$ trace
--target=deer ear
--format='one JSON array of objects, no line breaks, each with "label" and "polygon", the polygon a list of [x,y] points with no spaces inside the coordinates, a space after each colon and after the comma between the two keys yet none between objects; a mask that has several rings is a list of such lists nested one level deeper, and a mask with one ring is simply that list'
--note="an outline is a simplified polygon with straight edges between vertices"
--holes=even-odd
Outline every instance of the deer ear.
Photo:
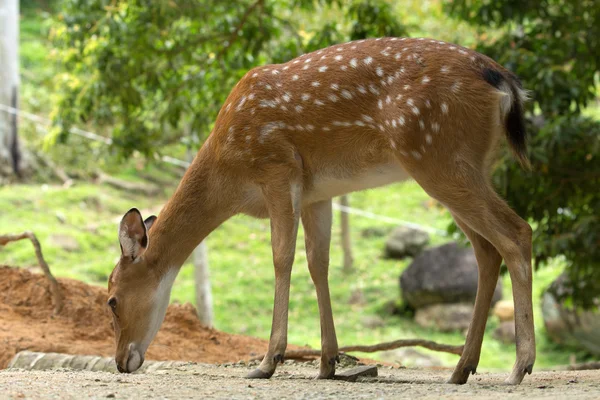
[{"label": "deer ear", "polygon": [[144,225],[145,225],[147,230],[149,230],[156,220],[158,218],[154,215],[151,216],[144,220]]},{"label": "deer ear", "polygon": [[125,214],[120,223],[119,230],[119,238],[122,254],[122,256],[133,260],[140,256],[147,247],[148,243],[147,228],[141,215],[138,209],[132,208]]}]

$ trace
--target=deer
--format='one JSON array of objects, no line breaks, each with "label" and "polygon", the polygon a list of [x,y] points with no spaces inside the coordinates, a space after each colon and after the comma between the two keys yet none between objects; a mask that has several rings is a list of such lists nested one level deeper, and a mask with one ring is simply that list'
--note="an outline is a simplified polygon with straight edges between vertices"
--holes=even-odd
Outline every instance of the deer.
[{"label": "deer", "polygon": [[523,108],[529,94],[514,74],[490,58],[471,49],[435,39],[386,37],[338,44],[300,56],[285,63],[260,66],[249,70],[232,89],[216,118],[215,125],[160,214],[144,219],[138,209],[132,207],[120,220],[118,236],[122,253],[108,280],[108,306],[112,312],[116,345],[115,360],[118,370],[127,373],[140,369],[147,349],[161,326],[170,298],[170,292],[178,271],[196,246],[225,221],[237,214],[269,219],[275,280],[272,326],[267,351],[259,366],[246,376],[252,379],[269,379],[284,359],[287,344],[290,279],[300,221],[304,227],[308,269],[316,289],[321,329],[321,353],[318,379],[334,378],[338,348],[329,289],[328,276],[332,220],[332,197],[412,179],[430,196],[446,207],[473,247],[478,265],[478,287],[472,317],[462,354],[448,382],[463,385],[478,367],[484,332],[502,260],[506,263],[512,284],[516,331],[516,360],[506,383],[516,385],[532,370],[536,355],[532,301],[532,230],[529,224],[515,213],[494,190],[490,176],[503,136],[522,168],[529,168]]}]

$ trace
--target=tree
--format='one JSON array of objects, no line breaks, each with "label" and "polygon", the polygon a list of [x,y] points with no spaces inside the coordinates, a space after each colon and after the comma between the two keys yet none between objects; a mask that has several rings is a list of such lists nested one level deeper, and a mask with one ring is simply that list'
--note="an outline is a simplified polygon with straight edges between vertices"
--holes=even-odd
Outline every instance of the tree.
[{"label": "tree", "polygon": [[591,307],[600,290],[600,121],[582,115],[582,110],[597,97],[597,75],[600,70],[600,3],[593,0],[503,0],[499,1],[471,0],[457,0],[445,6],[450,14],[477,25],[481,32],[478,50],[500,62],[519,76],[526,88],[531,90],[531,99],[528,109],[532,171],[524,171],[505,153],[494,178],[498,188],[514,209],[533,224],[534,232],[534,259],[539,266],[552,257],[564,256],[567,263],[566,272],[570,279],[572,300],[579,305]]},{"label": "tree", "polygon": [[[19,29],[19,0],[0,0],[0,105],[17,108],[18,104],[19,69],[18,51]],[[20,152],[17,131],[17,116],[4,109],[0,111],[0,176],[7,176],[13,174],[20,175]]]},{"label": "tree", "polygon": [[[92,122],[96,130],[104,125],[112,128],[113,148],[126,157],[135,149],[149,155],[168,144],[180,142],[184,125],[190,125],[197,143],[204,139],[211,130],[217,114],[232,87],[249,69],[260,64],[282,62],[308,51],[350,39],[387,35],[404,35],[406,28],[393,18],[390,5],[382,0],[369,0],[346,2],[339,0],[252,0],[238,1],[174,0],[169,2],[148,0],[66,0],[52,35],[59,50],[59,58],[68,71],[60,75],[56,86],[62,89],[55,112],[55,128],[49,140],[66,140],[70,126]],[[297,14],[303,14],[309,22],[315,12],[329,10],[335,7],[346,20],[329,22],[311,21],[315,25],[310,34],[303,34]]]}]

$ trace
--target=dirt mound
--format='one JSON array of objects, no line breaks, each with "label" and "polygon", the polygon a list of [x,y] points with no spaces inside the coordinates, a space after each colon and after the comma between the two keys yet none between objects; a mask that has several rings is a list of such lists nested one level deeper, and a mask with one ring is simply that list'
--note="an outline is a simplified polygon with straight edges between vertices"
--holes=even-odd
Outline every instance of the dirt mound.
[{"label": "dirt mound", "polygon": [[[106,306],[106,289],[69,279],[58,279],[64,294],[64,306],[59,315],[54,315],[48,283],[45,276],[22,269],[0,266],[0,368],[5,368],[16,353],[23,350],[89,355],[114,356],[114,337],[110,323],[111,319]],[[213,363],[234,362],[266,352],[268,341],[239,335],[233,335],[203,327],[197,318],[195,308],[189,304],[181,305],[175,304],[169,306],[165,320],[157,336],[149,348],[146,356],[147,360],[180,360]]]}]

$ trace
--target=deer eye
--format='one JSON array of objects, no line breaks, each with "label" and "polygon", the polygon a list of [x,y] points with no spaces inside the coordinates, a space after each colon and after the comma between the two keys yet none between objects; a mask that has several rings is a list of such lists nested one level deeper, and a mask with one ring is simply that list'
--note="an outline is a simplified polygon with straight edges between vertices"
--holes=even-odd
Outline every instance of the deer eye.
[{"label": "deer eye", "polygon": [[115,297],[111,297],[108,301],[108,305],[112,310],[114,312],[116,308],[117,304],[117,299]]}]

